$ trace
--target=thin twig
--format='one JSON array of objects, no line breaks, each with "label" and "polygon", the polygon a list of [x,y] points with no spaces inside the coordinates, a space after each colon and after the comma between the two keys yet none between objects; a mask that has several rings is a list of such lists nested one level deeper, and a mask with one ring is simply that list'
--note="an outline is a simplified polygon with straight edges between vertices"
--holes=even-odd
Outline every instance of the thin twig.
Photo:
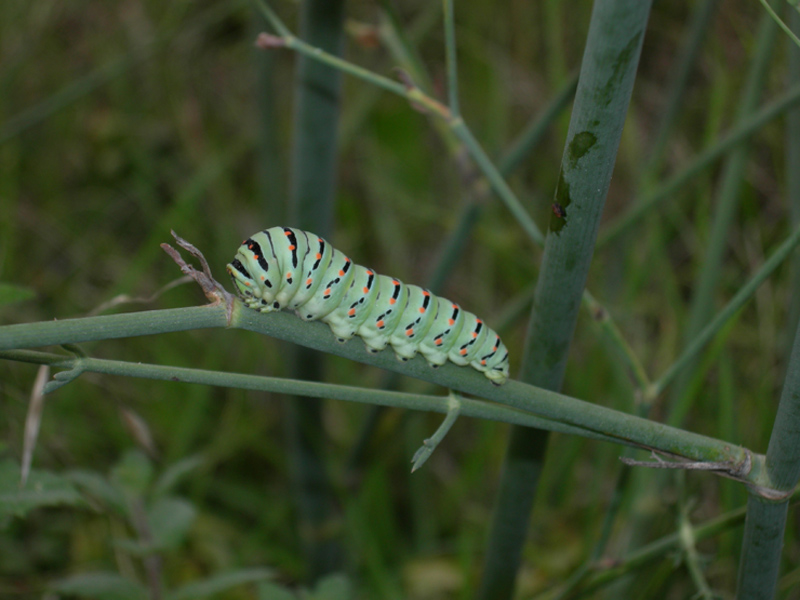
[{"label": "thin twig", "polygon": [[209,265],[201,251],[193,245],[179,236],[172,230],[171,233],[179,246],[186,250],[200,261],[203,271],[199,272],[192,266],[186,263],[177,251],[167,243],[161,243],[161,247],[178,265],[183,273],[196,281],[201,287],[212,306],[225,303],[227,311],[228,323],[231,323],[233,308],[235,297],[231,294],[218,282],[214,279]]}]

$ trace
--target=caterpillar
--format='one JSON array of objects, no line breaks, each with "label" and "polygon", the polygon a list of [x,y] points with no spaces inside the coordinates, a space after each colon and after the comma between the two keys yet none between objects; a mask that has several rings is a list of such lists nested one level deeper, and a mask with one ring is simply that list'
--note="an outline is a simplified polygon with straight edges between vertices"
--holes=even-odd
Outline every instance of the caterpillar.
[{"label": "caterpillar", "polygon": [[343,253],[315,234],[297,229],[277,226],[254,234],[243,242],[227,269],[233,280],[234,287],[246,306],[261,312],[292,310],[303,320],[320,320],[329,325],[337,339],[343,342],[357,335],[363,339],[368,351],[376,353],[390,344],[399,360],[412,359],[419,351],[433,368],[442,365],[449,360],[457,365],[471,367],[483,373],[494,384],[501,385],[507,380],[509,371],[508,353],[498,334],[473,314],[454,303],[416,285],[407,285],[394,278],[377,274],[371,269],[355,264]]}]

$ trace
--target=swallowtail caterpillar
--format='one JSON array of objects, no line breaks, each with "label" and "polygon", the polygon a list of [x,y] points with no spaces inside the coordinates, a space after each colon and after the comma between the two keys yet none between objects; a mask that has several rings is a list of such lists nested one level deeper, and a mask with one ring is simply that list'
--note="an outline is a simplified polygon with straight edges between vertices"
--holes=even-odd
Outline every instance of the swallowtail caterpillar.
[{"label": "swallowtail caterpillar", "polygon": [[390,344],[399,360],[408,360],[420,352],[432,366],[440,366],[449,360],[458,365],[471,367],[483,373],[494,384],[501,385],[507,380],[509,371],[508,352],[497,333],[474,315],[452,302],[415,285],[409,285],[356,264],[343,253],[315,234],[287,227],[273,227],[254,234],[242,243],[234,259],[227,267],[238,293],[247,307],[263,312],[292,310],[303,320],[321,320],[327,324],[340,342],[359,335],[370,352],[378,352]]}]

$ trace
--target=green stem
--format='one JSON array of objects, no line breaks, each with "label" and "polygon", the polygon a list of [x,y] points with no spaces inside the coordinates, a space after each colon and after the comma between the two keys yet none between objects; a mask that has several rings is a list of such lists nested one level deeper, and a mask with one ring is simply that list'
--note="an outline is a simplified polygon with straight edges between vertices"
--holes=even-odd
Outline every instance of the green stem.
[{"label": "green stem", "polygon": [[412,473],[420,468],[428,459],[439,444],[450,430],[460,414],[462,407],[459,396],[452,394],[448,397],[446,417],[431,437],[424,440],[422,445],[415,453],[412,459]]},{"label": "green stem", "polygon": [[707,582],[700,564],[701,560],[696,547],[697,539],[694,528],[689,518],[688,511],[688,507],[684,506],[681,510],[678,531],[680,541],[680,545],[684,555],[684,560],[693,582],[698,591],[693,597],[707,600],[711,600],[715,597]]},{"label": "green stem", "polygon": [[800,39],[784,21],[780,17],[770,5],[767,0],[760,0],[763,7],[774,22],[778,25],[794,44],[800,47]]},{"label": "green stem", "polygon": [[738,574],[736,599],[741,600],[772,600],[775,596],[788,508],[788,501],[777,504],[767,502],[751,493],[748,497],[744,536]]},{"label": "green stem", "polygon": [[[629,443],[684,457],[691,460],[731,463],[734,470],[748,461],[748,451],[732,444],[674,428],[541,388],[511,380],[502,386],[494,386],[478,371],[448,363],[434,370],[419,356],[407,362],[398,361],[390,351],[368,353],[359,339],[354,339],[342,344],[336,342],[327,326],[319,322],[305,322],[290,314],[283,312],[264,314],[243,307],[237,299],[234,305],[232,327],[267,335],[420,379],[467,394],[603,435],[620,443]],[[226,308],[222,305],[152,311],[4,326],[0,327],[0,351],[110,339],[207,328],[227,328]]]},{"label": "green stem", "polygon": [[[630,98],[651,4],[644,0],[597,0],[594,5],[555,199],[565,211],[565,215],[552,217],[535,294],[521,371],[521,379],[549,390],[560,389],[603,208]],[[513,596],[516,578],[547,442],[545,432],[515,428],[511,435],[492,524],[479,596],[480,600],[502,600]]]},{"label": "green stem", "polygon": [[789,492],[794,489],[800,479],[800,438],[798,434],[800,427],[800,330],[795,335],[794,344],[765,460],[767,484],[774,489],[787,492],[786,498],[776,503],[769,503],[751,493],[748,498],[745,534],[742,546],[737,592],[737,598],[772,598],[776,588],[789,501]]},{"label": "green stem", "polygon": [[[1,359],[48,366],[65,370],[60,373],[76,371],[181,383],[188,383],[314,398],[324,397],[328,399],[389,407],[448,414],[448,404],[439,396],[371,389],[301,380],[213,371],[208,370],[110,360],[87,357],[83,358],[29,350],[0,351]],[[544,428],[572,435],[584,435],[593,439],[615,442],[613,438],[540,417],[495,403],[463,397],[458,397],[461,403],[460,414],[470,417],[530,427]]]},{"label": "green stem", "polygon": [[434,104],[434,101],[423,94],[407,90],[404,85],[386,77],[376,74],[369,70],[356,65],[319,49],[286,32],[280,39],[280,43],[275,44],[292,50],[298,53],[328,65],[336,69],[415,102],[419,102],[425,105],[432,104],[427,108],[435,108],[440,110],[440,105]]},{"label": "green stem", "polygon": [[527,235],[535,244],[540,246],[544,244],[544,237],[540,230],[516,196],[492,161],[488,156],[461,118],[451,120],[450,125],[457,137],[463,142],[473,159],[489,182],[492,188],[509,210]]}]

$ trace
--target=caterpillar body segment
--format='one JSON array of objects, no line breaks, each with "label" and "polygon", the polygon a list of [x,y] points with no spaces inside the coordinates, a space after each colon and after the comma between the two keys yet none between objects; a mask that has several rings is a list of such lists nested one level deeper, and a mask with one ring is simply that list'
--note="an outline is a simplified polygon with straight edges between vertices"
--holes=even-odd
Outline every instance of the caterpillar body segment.
[{"label": "caterpillar body segment", "polygon": [[362,338],[369,351],[378,352],[390,345],[400,360],[408,360],[420,352],[432,366],[439,366],[448,361],[483,372],[492,383],[500,386],[508,379],[508,353],[499,336],[480,319],[449,300],[437,296],[419,286],[407,284],[354,263],[344,254],[316,235],[295,228],[273,227],[254,234],[243,242],[234,259],[227,267],[236,289],[246,306],[262,312],[291,310],[304,320],[321,320],[328,324],[338,340],[345,341],[356,335]]}]

